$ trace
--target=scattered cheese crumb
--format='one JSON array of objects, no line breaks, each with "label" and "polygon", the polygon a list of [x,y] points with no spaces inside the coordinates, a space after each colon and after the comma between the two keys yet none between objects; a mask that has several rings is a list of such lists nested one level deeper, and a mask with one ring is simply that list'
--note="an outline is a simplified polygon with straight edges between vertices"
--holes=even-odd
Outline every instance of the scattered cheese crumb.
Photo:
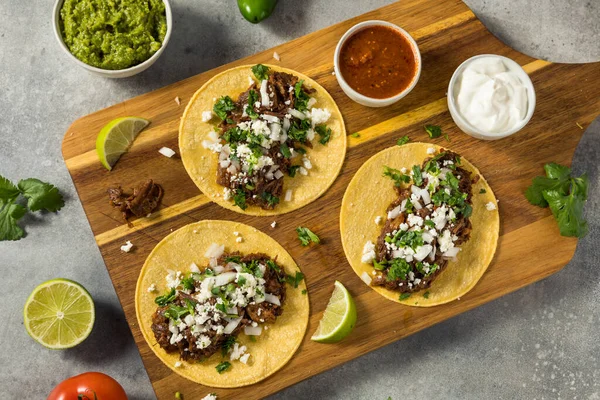
[{"label": "scattered cheese crumb", "polygon": [[217,395],[212,393],[205,396],[205,397],[200,400],[217,400]]},{"label": "scattered cheese crumb", "polygon": [[180,361],[176,361],[178,362],[175,362],[174,366],[176,367],[174,368],[179,368],[183,365],[182,364]]},{"label": "scattered cheese crumb", "polygon": [[159,151],[160,154],[169,158],[170,158],[177,153],[171,149],[167,147],[162,147]]},{"label": "scattered cheese crumb", "polygon": [[233,235],[237,237],[238,235],[239,237],[240,233],[236,231],[235,232],[234,230]]},{"label": "scattered cheese crumb", "polygon": [[427,149],[427,154],[434,154],[435,152],[435,148],[433,148],[431,147]]},{"label": "scattered cheese crumb", "polygon": [[237,237],[236,241],[237,243],[241,243],[243,242],[243,238],[241,237]]},{"label": "scattered cheese crumb", "polygon": [[124,252],[128,253],[132,249],[133,245],[130,241],[127,241],[125,245],[121,246],[121,251]]},{"label": "scattered cheese crumb", "polygon": [[212,111],[205,111],[203,112],[202,113],[202,122],[207,122],[211,120],[212,118]]},{"label": "scattered cheese crumb", "polygon": [[252,77],[252,76],[248,76],[248,82],[251,87],[254,83],[254,81]]},{"label": "scattered cheese crumb", "polygon": [[239,361],[245,364],[247,364],[248,360],[250,356],[250,355],[251,354],[247,353],[245,354],[239,358]]},{"label": "scattered cheese crumb", "polygon": [[280,61],[280,57],[278,53],[276,52],[273,53],[273,58],[278,61]]},{"label": "scattered cheese crumb", "polygon": [[148,288],[147,291],[150,293],[152,293],[156,291],[156,286],[153,282]]},{"label": "scattered cheese crumb", "polygon": [[271,227],[274,228],[276,227],[277,223],[278,222],[274,221],[271,223]]},{"label": "scattered cheese crumb", "polygon": [[488,202],[485,206],[488,211],[492,211],[496,209],[496,205],[492,202]]},{"label": "scattered cheese crumb", "polygon": [[181,104],[180,98],[179,97],[175,97],[174,101],[176,102],[178,106]]},{"label": "scattered cheese crumb", "polygon": [[332,71],[331,75],[335,76],[336,75],[335,71]]},{"label": "scattered cheese crumb", "polygon": [[375,221],[374,219],[375,224],[379,225],[381,223],[382,219],[382,217],[380,216],[376,216]]}]

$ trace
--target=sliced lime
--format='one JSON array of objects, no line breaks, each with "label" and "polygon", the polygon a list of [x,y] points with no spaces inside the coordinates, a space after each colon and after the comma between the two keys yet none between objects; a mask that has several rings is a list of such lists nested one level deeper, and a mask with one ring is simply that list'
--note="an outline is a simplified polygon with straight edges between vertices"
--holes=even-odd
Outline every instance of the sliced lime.
[{"label": "sliced lime", "polygon": [[73,347],[80,343],[88,337],[93,327],[95,318],[95,310],[92,298],[83,286],[73,281],[65,279],[53,279],[38,285],[30,295],[27,300],[23,310],[25,328],[30,336],[45,347],[52,349],[63,349]]},{"label": "sliced lime", "polygon": [[356,323],[357,315],[355,303],[351,295],[341,282],[337,281],[335,283],[334,290],[317,329],[311,338],[311,340],[322,343],[333,343],[338,342],[350,334]]},{"label": "sliced lime", "polygon": [[137,117],[122,117],[113,120],[103,127],[98,136],[96,142],[96,148],[97,154],[103,166],[109,170],[111,170],[118,160],[129,148],[137,136],[151,121]]}]

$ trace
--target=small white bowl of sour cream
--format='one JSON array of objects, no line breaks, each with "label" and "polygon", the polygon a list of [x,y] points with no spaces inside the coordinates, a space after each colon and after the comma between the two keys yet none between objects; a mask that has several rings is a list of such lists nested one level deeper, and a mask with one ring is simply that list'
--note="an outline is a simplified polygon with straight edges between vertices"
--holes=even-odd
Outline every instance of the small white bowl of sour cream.
[{"label": "small white bowl of sour cream", "polygon": [[489,54],[483,54],[468,59],[457,68],[449,82],[447,98],[450,113],[457,126],[464,132],[473,137],[484,140],[497,140],[511,135],[522,129],[530,120],[534,112],[536,103],[536,97],[533,83],[521,66],[514,61],[504,56]]}]

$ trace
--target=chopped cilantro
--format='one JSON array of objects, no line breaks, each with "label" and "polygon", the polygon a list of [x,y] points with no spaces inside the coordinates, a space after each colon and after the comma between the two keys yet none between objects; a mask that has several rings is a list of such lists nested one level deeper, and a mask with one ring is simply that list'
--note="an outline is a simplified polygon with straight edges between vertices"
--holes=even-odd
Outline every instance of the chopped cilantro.
[{"label": "chopped cilantro", "polygon": [[306,111],[308,108],[308,103],[310,96],[303,90],[303,86],[304,80],[301,80],[296,83],[295,88],[295,108],[299,111]]},{"label": "chopped cilantro", "polygon": [[266,263],[267,266],[278,274],[282,273],[281,272],[281,268],[272,260],[268,260]]},{"label": "chopped cilantro", "polygon": [[236,341],[236,337],[234,336],[228,336],[223,343],[221,349],[222,356],[225,357],[228,353],[233,347]]},{"label": "chopped cilantro", "polygon": [[303,289],[301,293],[304,295],[308,294],[307,293],[307,290],[305,289]]},{"label": "chopped cilantro", "polygon": [[255,336],[251,335],[252,336],[249,336],[250,341],[252,342],[256,342],[257,340]]},{"label": "chopped cilantro", "polygon": [[286,158],[291,158],[291,152],[289,147],[286,143],[282,143],[280,147],[280,151],[282,155]]},{"label": "chopped cilantro", "polygon": [[260,116],[259,115],[254,109],[254,105],[258,100],[258,94],[255,90],[250,90],[248,94],[248,104],[245,110],[247,115],[252,119],[256,119]]},{"label": "chopped cilantro", "polygon": [[228,112],[235,110],[236,106],[232,99],[228,96],[223,96],[216,102],[213,108],[214,113],[222,120],[226,120]]},{"label": "chopped cilantro", "polygon": [[428,134],[430,138],[437,138],[441,136],[442,134],[442,130],[440,126],[434,125],[425,125],[424,128],[425,130]]},{"label": "chopped cilantro", "polygon": [[266,66],[261,64],[254,65],[251,69],[255,77],[260,81],[267,79],[268,79],[268,75],[270,68]]},{"label": "chopped cilantro", "polygon": [[432,228],[436,227],[435,226],[435,223],[431,220],[426,220],[425,219],[424,224]]},{"label": "chopped cilantro", "polygon": [[547,207],[549,206],[558,224],[561,235],[581,238],[587,235],[588,231],[588,224],[583,215],[584,205],[587,200],[588,188],[588,175],[584,174],[578,177],[573,177],[570,168],[554,163],[549,163],[544,166],[546,177],[539,176],[533,179],[532,185],[527,189],[525,196],[530,203],[541,207]]},{"label": "chopped cilantro", "polygon": [[401,146],[409,142],[410,140],[410,138],[406,135],[399,138],[396,143],[399,146]]},{"label": "chopped cilantro", "polygon": [[354,138],[359,138],[360,136],[360,134],[358,133],[354,133],[350,136]]},{"label": "chopped cilantro", "polygon": [[445,133],[444,136],[445,140],[449,142],[451,142],[451,141],[447,133]]},{"label": "chopped cilantro", "polygon": [[297,288],[299,284],[304,278],[304,274],[301,272],[297,271],[294,276],[288,275],[286,277],[286,282],[295,288]]},{"label": "chopped cilantro", "polygon": [[330,141],[331,135],[332,132],[330,128],[323,124],[324,125],[317,125],[315,128],[315,132],[319,134],[321,138],[319,142],[324,145],[328,143]]},{"label": "chopped cilantro", "polygon": [[424,183],[423,182],[422,174],[420,166],[416,165],[415,164],[412,168],[413,174],[413,180],[416,186],[420,186]]},{"label": "chopped cilantro", "polygon": [[221,287],[214,287],[211,289],[211,293],[214,295],[220,295],[221,291]]},{"label": "chopped cilantro", "polygon": [[482,188],[481,188],[479,192],[479,194],[483,194],[487,193],[486,189]]},{"label": "chopped cilantro", "polygon": [[306,150],[304,148],[300,147],[299,148],[295,148],[296,152],[300,153],[301,154],[306,154]]},{"label": "chopped cilantro", "polygon": [[176,297],[176,290],[173,288],[166,294],[155,298],[155,303],[160,306],[162,307],[174,301]]},{"label": "chopped cilantro", "polygon": [[193,290],[195,281],[194,278],[190,276],[190,277],[184,278],[181,280],[182,286],[183,284],[184,289],[189,290]]},{"label": "chopped cilantro", "polygon": [[390,177],[395,183],[393,184],[397,187],[400,187],[402,183],[407,183],[410,181],[410,177],[400,172],[399,170],[391,168],[387,166],[384,166],[384,171],[383,176]]},{"label": "chopped cilantro", "polygon": [[409,298],[410,298],[411,294],[412,293],[403,292],[405,293],[401,293],[399,297],[399,300],[405,300]]},{"label": "chopped cilantro", "polygon": [[289,167],[288,168],[288,175],[291,177],[295,177],[297,170],[302,167],[299,165],[293,165]]},{"label": "chopped cilantro", "polygon": [[230,369],[231,365],[231,363],[227,361],[224,361],[220,363],[215,367],[218,373],[221,374]]},{"label": "chopped cilantro", "polygon": [[426,291],[423,295],[424,298],[427,299],[429,298],[430,292],[428,291]]},{"label": "chopped cilantro", "polygon": [[273,206],[279,203],[280,200],[279,197],[273,196],[271,193],[267,192],[262,192],[261,197],[269,206]]},{"label": "chopped cilantro", "polygon": [[298,238],[303,246],[308,246],[311,241],[317,244],[321,243],[320,242],[320,238],[308,228],[304,227],[299,227],[295,229],[298,235]]},{"label": "chopped cilantro", "polygon": [[404,280],[407,276],[411,268],[410,264],[406,260],[402,258],[396,258],[389,262],[390,265],[387,271],[387,281],[394,281],[399,279]]},{"label": "chopped cilantro", "polygon": [[386,268],[387,262],[386,260],[381,260],[383,261],[379,262],[375,260],[373,260],[373,265],[374,269],[379,270],[383,270]]},{"label": "chopped cilantro", "polygon": [[[36,211],[43,210],[53,212],[59,211],[64,205],[64,201],[57,188],[52,185],[33,178],[22,180],[16,186],[4,177],[0,176],[0,241],[9,240],[20,240],[25,234],[24,230],[16,222],[23,217],[27,211],[28,207],[30,211]],[[27,207],[15,203],[20,194],[27,200]]]},{"label": "chopped cilantro", "polygon": [[[164,316],[172,320],[177,320],[189,314],[193,311],[193,306],[184,307],[178,306],[174,304],[171,304],[164,312]],[[187,302],[191,303],[189,300]]]},{"label": "chopped cilantro", "polygon": [[292,122],[288,131],[288,137],[293,140],[303,143],[307,141],[307,137],[308,131],[311,127],[311,122],[307,119],[302,120],[295,120]]},{"label": "chopped cilantro", "polygon": [[229,263],[230,262],[239,264],[241,261],[241,257],[239,256],[227,256],[225,259],[225,263]]},{"label": "chopped cilantro", "polygon": [[235,192],[234,197],[233,195],[234,204],[240,208],[240,209],[245,210],[247,207],[245,193],[242,189],[238,188]]}]

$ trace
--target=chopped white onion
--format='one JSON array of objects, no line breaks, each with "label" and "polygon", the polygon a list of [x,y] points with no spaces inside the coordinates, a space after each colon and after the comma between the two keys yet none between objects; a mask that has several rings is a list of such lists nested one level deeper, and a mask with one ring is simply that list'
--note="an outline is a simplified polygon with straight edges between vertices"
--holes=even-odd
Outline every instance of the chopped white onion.
[{"label": "chopped white onion", "polygon": [[284,199],[286,201],[291,201],[292,197],[292,190],[290,189],[289,188],[286,192]]},{"label": "chopped white onion", "polygon": [[280,57],[278,53],[276,52],[273,53],[273,58],[278,61],[280,61]]},{"label": "chopped white onion", "polygon": [[274,178],[274,177],[272,172],[268,172],[265,174],[265,178],[269,180],[273,180]]},{"label": "chopped white onion", "polygon": [[208,133],[208,138],[214,142],[215,142],[219,141],[219,137],[217,133],[214,131],[212,131]]},{"label": "chopped white onion", "polygon": [[214,269],[215,268],[218,266],[217,263],[217,259],[215,258],[210,258],[209,261],[209,266]]},{"label": "chopped white onion", "polygon": [[[213,271],[214,271],[215,275],[218,275],[224,272],[225,268],[223,266],[215,265],[216,266],[212,267]],[[215,258],[215,262],[216,264],[216,260]]]},{"label": "chopped white onion", "polygon": [[281,136],[281,125],[278,123],[272,123],[274,124],[270,124],[271,135],[270,136],[271,140],[275,141],[280,140]]},{"label": "chopped white onion", "polygon": [[416,210],[421,210],[423,208],[421,204],[418,200],[414,201],[413,200],[413,205]]},{"label": "chopped white onion", "polygon": [[426,189],[421,189],[420,193],[421,197],[422,198],[425,205],[427,205],[431,203],[431,198],[428,190],[425,188]]},{"label": "chopped white onion", "polygon": [[216,259],[220,257],[224,252],[225,245],[219,245],[215,243],[212,243],[208,248],[205,254],[203,255],[207,258],[214,258]]},{"label": "chopped white onion", "polygon": [[458,247],[454,247],[449,249],[444,253],[443,252],[443,256],[449,258],[456,258],[460,250],[460,248]]},{"label": "chopped white onion", "polygon": [[176,154],[176,152],[171,149],[167,147],[162,147],[159,151],[159,153],[166,157],[170,158]]},{"label": "chopped white onion", "polygon": [[223,331],[226,334],[230,334],[236,329],[240,322],[241,322],[242,318],[234,318],[236,319],[232,319],[225,327]]},{"label": "chopped white onion", "polygon": [[264,297],[266,302],[271,303],[276,305],[281,306],[281,303],[279,298],[273,294],[265,293]]},{"label": "chopped white onion", "polygon": [[294,117],[298,118],[298,119],[302,120],[306,119],[306,115],[303,113],[295,109],[288,109],[288,113]]},{"label": "chopped white onion", "polygon": [[424,246],[419,246],[413,257],[419,262],[425,259],[430,253],[433,248],[431,245],[422,245]]},{"label": "chopped white onion", "polygon": [[283,128],[284,132],[287,132],[289,129],[291,125],[290,120],[288,118],[284,118],[283,123]]},{"label": "chopped white onion", "polygon": [[273,174],[275,178],[276,179],[280,179],[285,175],[280,171],[282,170],[278,170]]},{"label": "chopped white onion", "polygon": [[426,231],[423,231],[422,234],[423,241],[427,243],[431,243],[432,242],[434,238],[433,235],[432,235]]},{"label": "chopped white onion", "polygon": [[432,248],[432,250],[429,255],[429,259],[432,261],[436,260],[435,259],[436,252],[436,248],[435,244]]},{"label": "chopped white onion", "polygon": [[372,279],[367,272],[363,272],[360,277],[366,284],[370,286]]},{"label": "chopped white onion", "polygon": [[236,307],[231,307],[226,310],[227,312],[227,314],[234,315],[232,314],[237,314],[238,312],[238,308]]},{"label": "chopped white onion", "polygon": [[189,268],[192,273],[200,273],[200,269],[199,268],[193,261],[190,266],[190,268]]},{"label": "chopped white onion", "polygon": [[269,122],[278,124],[280,121],[278,117],[272,115],[264,114],[260,116],[262,117],[261,118],[266,121]]},{"label": "chopped white onion", "polygon": [[280,143],[285,143],[287,141],[288,137],[287,133],[283,133],[282,135],[281,133],[280,139]]},{"label": "chopped white onion", "polygon": [[306,138],[308,139],[306,140],[312,141],[315,137],[315,132],[311,127],[310,129],[308,129]]},{"label": "chopped white onion", "polygon": [[246,326],[245,325],[244,330],[245,335],[250,336],[260,336],[262,332],[262,327],[260,326],[252,327],[254,326]]},{"label": "chopped white onion", "polygon": [[270,101],[267,89],[267,80],[263,80],[261,83],[260,91],[261,97],[261,105],[267,107],[269,106]]},{"label": "chopped white onion", "polygon": [[220,161],[219,164],[221,168],[228,168],[231,163],[231,161],[227,159],[226,160]]},{"label": "chopped white onion", "polygon": [[411,193],[415,195],[420,197],[420,188],[415,185],[411,185]]},{"label": "chopped white onion", "polygon": [[401,211],[401,204],[390,211],[389,210],[387,218],[390,219],[394,219],[400,215]]},{"label": "chopped white onion", "polygon": [[233,175],[237,173],[238,169],[234,163],[233,163],[227,168],[227,172],[228,172]]},{"label": "chopped white onion", "polygon": [[317,102],[316,98],[312,97],[311,97],[307,103],[307,108],[310,109],[314,106]]},{"label": "chopped white onion", "polygon": [[214,286],[217,287],[223,286],[234,281],[237,277],[237,273],[233,272],[225,272],[221,274],[216,276]]}]

